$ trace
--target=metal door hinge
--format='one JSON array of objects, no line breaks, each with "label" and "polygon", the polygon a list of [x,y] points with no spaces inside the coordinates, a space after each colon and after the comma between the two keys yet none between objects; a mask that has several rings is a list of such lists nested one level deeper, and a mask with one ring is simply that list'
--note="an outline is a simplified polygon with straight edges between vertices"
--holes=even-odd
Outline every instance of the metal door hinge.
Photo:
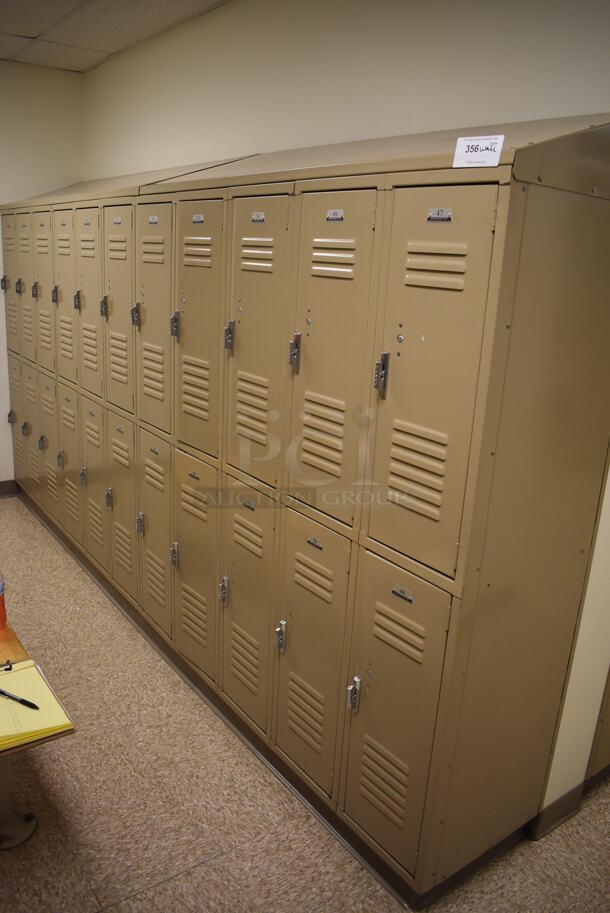
[{"label": "metal door hinge", "polygon": [[132,325],[139,331],[141,327],[141,316],[140,303],[136,302],[130,311]]},{"label": "metal door hinge", "polygon": [[0,279],[0,288],[4,291],[8,290],[7,289],[7,277],[5,273]]},{"label": "metal door hinge", "polygon": [[357,714],[359,710],[360,704],[361,678],[357,675],[355,675],[352,682],[347,687],[347,708],[352,711],[352,713]]},{"label": "metal door hinge", "polygon": [[293,367],[295,375],[300,372],[301,340],[302,337],[300,332],[296,332],[290,339],[289,346],[288,362]]},{"label": "metal door hinge", "polygon": [[58,304],[58,301],[59,289],[58,285],[54,285],[51,292],[51,297],[52,303],[57,304]]},{"label": "metal door hinge", "polygon": [[144,513],[140,512],[136,518],[136,533],[141,534],[139,535],[144,535]]},{"label": "metal door hinge", "polygon": [[15,292],[21,296],[23,292],[23,282],[21,278],[20,278],[15,281]]},{"label": "metal door hinge", "polygon": [[74,305],[74,309],[80,312],[81,310],[81,295],[80,290],[77,290],[74,295],[73,300]]},{"label": "metal door hinge", "polygon": [[113,491],[112,487],[108,487],[105,492],[105,505],[107,509],[113,509]]},{"label": "metal door hinge", "polygon": [[79,477],[80,479],[80,483],[82,487],[87,487],[87,467],[83,466],[80,471]]},{"label": "metal door hinge", "polygon": [[218,591],[218,597],[219,601],[225,604],[228,604],[229,582],[228,576],[223,576],[219,582]]},{"label": "metal door hinge", "polygon": [[58,467],[63,467],[64,463],[64,456],[63,449],[62,449],[57,453],[56,457]]},{"label": "metal door hinge", "polygon": [[178,550],[179,546],[178,542],[173,542],[169,550],[169,562],[172,567],[177,568],[178,564]]},{"label": "metal door hinge", "polygon": [[23,436],[27,436],[29,433],[29,424],[26,420],[22,425],[21,428],[21,432]]},{"label": "metal door hinge", "polygon": [[39,295],[39,286],[38,282],[34,282],[32,286],[31,295],[32,293],[32,298],[37,301],[38,301]]},{"label": "metal door hinge", "polygon": [[223,340],[224,348],[228,350],[231,357],[234,353],[235,337],[235,320],[230,320],[224,328],[224,333]]},{"label": "metal door hinge", "polygon": [[175,309],[174,314],[170,316],[170,337],[175,338],[177,342],[179,340],[180,324],[180,311]]},{"label": "metal door hinge", "polygon": [[100,302],[100,313],[101,317],[107,320],[109,315],[108,304],[108,300],[107,296],[103,296]]},{"label": "metal door hinge", "polygon": [[41,434],[38,441],[38,449],[42,451],[44,451],[45,447],[45,438],[43,434]]},{"label": "metal door hinge", "polygon": [[8,413],[7,420],[10,425],[15,424],[16,420],[16,414],[14,410],[10,409]]},{"label": "metal door hinge", "polygon": [[387,397],[387,391],[389,372],[390,351],[381,352],[380,359],[376,361],[374,377],[374,388],[378,390],[380,397],[384,399]]},{"label": "metal door hinge", "polygon": [[274,635],[274,644],[276,649],[278,649],[281,654],[285,654],[286,650],[286,621],[282,619],[278,627],[275,628]]}]

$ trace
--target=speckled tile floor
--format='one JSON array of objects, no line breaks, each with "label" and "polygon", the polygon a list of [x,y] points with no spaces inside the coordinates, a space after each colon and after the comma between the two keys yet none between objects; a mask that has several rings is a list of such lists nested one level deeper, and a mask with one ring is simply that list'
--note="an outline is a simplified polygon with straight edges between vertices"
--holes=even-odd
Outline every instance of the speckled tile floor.
[{"label": "speckled tile floor", "polygon": [[[160,656],[44,526],[18,498],[0,499],[0,570],[6,579],[9,619],[60,695],[78,728],[74,736],[21,753],[15,765],[18,794],[39,816],[37,832],[23,847],[0,853],[0,913],[281,913],[396,913],[407,908],[387,892],[242,742]],[[473,875],[429,909],[431,913],[610,913],[610,782],[606,779],[586,794],[580,813],[538,843],[524,842]]]}]

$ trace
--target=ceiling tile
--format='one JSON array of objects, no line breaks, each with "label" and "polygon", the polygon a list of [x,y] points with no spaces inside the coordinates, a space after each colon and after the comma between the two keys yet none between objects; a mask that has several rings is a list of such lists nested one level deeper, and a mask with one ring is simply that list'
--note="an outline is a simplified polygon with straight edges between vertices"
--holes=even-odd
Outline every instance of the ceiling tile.
[{"label": "ceiling tile", "polygon": [[48,67],[80,71],[85,71],[97,65],[108,56],[105,52],[92,50],[38,39],[34,41],[16,57],[19,62]]},{"label": "ceiling tile", "polygon": [[0,22],[2,32],[6,34],[35,37],[41,34],[51,25],[55,23],[81,4],[84,0],[1,0],[0,7]]},{"label": "ceiling tile", "polygon": [[0,59],[10,59],[15,56],[18,52],[24,49],[31,41],[31,39],[17,36],[0,33]]}]

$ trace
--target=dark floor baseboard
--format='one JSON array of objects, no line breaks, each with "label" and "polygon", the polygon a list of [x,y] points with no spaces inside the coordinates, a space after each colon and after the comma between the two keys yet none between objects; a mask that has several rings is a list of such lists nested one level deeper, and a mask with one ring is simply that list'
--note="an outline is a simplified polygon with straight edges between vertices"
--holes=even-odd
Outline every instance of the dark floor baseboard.
[{"label": "dark floor baseboard", "polygon": [[8,480],[0,481],[0,498],[5,497],[15,496],[19,493],[19,489],[17,483],[13,478]]}]

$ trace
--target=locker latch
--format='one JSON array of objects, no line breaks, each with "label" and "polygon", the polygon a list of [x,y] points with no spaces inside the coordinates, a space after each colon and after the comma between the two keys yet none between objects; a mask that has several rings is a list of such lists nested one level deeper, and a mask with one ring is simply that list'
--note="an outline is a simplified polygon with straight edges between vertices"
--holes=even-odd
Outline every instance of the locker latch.
[{"label": "locker latch", "polygon": [[63,467],[64,463],[64,458],[63,449],[59,451],[58,452],[56,456],[57,464],[59,467]]},{"label": "locker latch", "polygon": [[81,295],[80,290],[77,290],[74,295],[73,301],[74,305],[74,309],[80,312],[81,310]]},{"label": "locker latch", "polygon": [[26,421],[22,424],[21,428],[21,432],[23,436],[27,436],[29,433],[29,425],[27,421]]},{"label": "locker latch", "polygon": [[290,365],[292,365],[295,374],[298,374],[300,370],[301,344],[301,333],[297,331],[291,338],[289,342],[289,348],[288,361]]},{"label": "locker latch", "polygon": [[42,451],[44,451],[45,447],[45,439],[44,435],[41,434],[38,441],[38,449]]},{"label": "locker latch", "polygon": [[7,276],[3,275],[0,280],[0,288],[4,291],[8,290],[7,289]]},{"label": "locker latch", "polygon": [[374,388],[378,390],[381,398],[385,399],[387,395],[387,390],[389,371],[390,352],[386,351],[381,353],[380,359],[376,361],[374,377]]},{"label": "locker latch", "polygon": [[347,685],[347,708],[352,711],[352,713],[357,714],[360,706],[360,700],[361,680],[359,676],[355,675],[351,684]]},{"label": "locker latch", "polygon": [[113,509],[113,492],[112,487],[108,487],[105,492],[105,505],[107,509]]},{"label": "locker latch", "polygon": [[180,326],[180,311],[175,309],[174,314],[170,316],[170,337],[174,337],[177,342],[179,338]]},{"label": "locker latch", "polygon": [[23,283],[21,278],[20,278],[16,280],[15,285],[15,292],[21,296],[23,291]]},{"label": "locker latch", "polygon": [[229,580],[228,576],[223,576],[219,582],[218,591],[218,600],[226,605],[228,602]]},{"label": "locker latch", "polygon": [[15,423],[16,421],[16,414],[14,410],[10,409],[8,413],[7,419],[9,424],[11,425]]},{"label": "locker latch", "polygon": [[139,331],[141,327],[141,318],[140,303],[136,302],[130,311],[132,325]]},{"label": "locker latch", "polygon": [[235,320],[230,320],[224,328],[224,348],[228,350],[230,355],[234,355],[235,333]]},{"label": "locker latch", "polygon": [[274,635],[274,644],[276,649],[278,649],[281,654],[285,654],[286,650],[286,621],[282,619],[278,627],[275,628]]},{"label": "locker latch", "polygon": [[31,295],[32,293],[32,298],[37,301],[38,301],[39,295],[39,291],[38,282],[34,282],[32,286]]},{"label": "locker latch", "polygon": [[169,550],[169,562],[172,567],[177,568],[178,564],[178,542],[173,542]]},{"label": "locker latch", "polygon": [[141,534],[139,535],[144,535],[144,513],[140,512],[136,518],[136,533]]},{"label": "locker latch", "polygon": [[80,479],[80,483],[82,487],[87,487],[87,467],[83,466],[80,471],[79,477]]},{"label": "locker latch", "polygon": [[107,296],[103,296],[100,302],[100,315],[107,320],[109,315],[108,306],[108,300]]},{"label": "locker latch", "polygon": [[54,285],[51,292],[51,297],[52,303],[57,304],[58,304],[58,301],[59,289],[58,285]]}]

